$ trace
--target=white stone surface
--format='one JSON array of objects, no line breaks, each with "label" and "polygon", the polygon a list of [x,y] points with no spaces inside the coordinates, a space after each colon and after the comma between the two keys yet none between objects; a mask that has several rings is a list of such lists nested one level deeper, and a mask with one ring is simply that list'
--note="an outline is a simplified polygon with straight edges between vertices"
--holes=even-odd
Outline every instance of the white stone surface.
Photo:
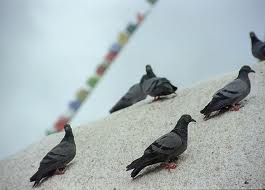
[{"label": "white stone surface", "polygon": [[[265,84],[265,62],[251,65],[257,74],[250,74],[252,89],[250,94],[246,99],[244,107],[237,112],[228,112],[219,116],[203,122],[203,117],[199,112],[208,102],[214,92],[237,76],[237,72],[214,79],[200,83],[189,89],[179,90],[176,97],[151,103],[151,99],[139,103],[133,106],[115,113],[99,121],[73,129],[77,146],[77,154],[74,160],[70,165],[64,175],[52,177],[40,185],[39,189],[65,189],[151,189],[206,189],[224,188],[235,189],[265,188]],[[180,116],[185,113],[189,114],[197,120],[197,124],[190,124],[189,129],[188,149],[177,162],[177,168],[169,172],[156,166],[148,167],[141,172],[138,178],[132,180],[129,172],[125,171],[126,166],[135,159],[141,156],[145,148],[157,138],[173,129]],[[48,151],[60,141],[64,134],[60,133],[46,137],[36,144],[31,145],[27,149],[0,162],[0,190],[17,189],[22,190],[31,189],[32,184],[29,179],[39,167],[39,162]]]}]

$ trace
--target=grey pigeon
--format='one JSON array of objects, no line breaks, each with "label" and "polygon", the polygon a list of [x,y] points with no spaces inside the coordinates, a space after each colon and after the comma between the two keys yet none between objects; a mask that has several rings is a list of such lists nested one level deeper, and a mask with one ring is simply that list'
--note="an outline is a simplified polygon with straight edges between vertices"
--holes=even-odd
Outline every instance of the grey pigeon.
[{"label": "grey pigeon", "polygon": [[265,42],[263,42],[257,38],[257,37],[254,32],[250,32],[251,43],[252,51],[253,56],[261,61],[265,60]]},{"label": "grey pigeon", "polygon": [[142,89],[139,83],[138,83],[134,85],[133,85],[123,97],[114,105],[110,111],[110,113],[112,113],[119,110],[130,106],[146,98],[147,95],[143,93]]},{"label": "grey pigeon", "polygon": [[197,122],[189,115],[182,115],[175,127],[172,131],[166,134],[159,138],[150,145],[144,152],[143,156],[135,160],[129,165],[126,167],[127,171],[133,169],[132,174],[131,172],[131,177],[135,177],[141,170],[147,166],[162,162],[166,164],[166,168],[169,169],[173,169],[177,166],[173,163],[169,163],[173,160],[176,160],[178,156],[182,154],[187,148],[188,129],[187,128],[189,123],[192,122]]},{"label": "grey pigeon", "polygon": [[155,98],[154,100],[156,100],[160,98],[160,96],[164,96],[169,95],[173,93],[177,90],[177,87],[171,84],[170,81],[165,78],[155,77],[154,77],[147,80],[145,80],[140,83],[142,87],[144,93]]},{"label": "grey pigeon", "polygon": [[[109,112],[112,113],[114,112],[130,106],[140,101],[145,99],[147,95],[143,92],[141,85],[138,83],[134,85],[133,85],[121,99],[113,106]],[[153,72],[152,68],[150,65],[146,65],[146,74],[141,77],[140,83],[151,78],[156,77],[156,76]]]},{"label": "grey pigeon", "polygon": [[69,124],[65,124],[64,128],[65,132],[65,135],[61,142],[45,155],[45,157],[41,160],[40,165],[37,172],[30,178],[30,182],[36,181],[35,182],[33,186],[33,187],[37,186],[43,178],[49,177],[53,175],[54,174],[63,174],[66,166],[69,162],[73,160],[76,154],[76,147],[72,130]]},{"label": "grey pigeon", "polygon": [[140,82],[141,84],[144,80],[148,80],[148,79],[156,77],[156,76],[153,71],[151,66],[150,65],[146,65],[146,74],[141,78]]},{"label": "grey pigeon", "polygon": [[238,103],[246,97],[250,92],[251,86],[248,74],[256,71],[252,70],[249,66],[242,66],[240,70],[237,78],[219,90],[214,94],[212,99],[204,109],[199,112],[205,115],[205,119],[209,118],[212,112],[217,111],[224,111],[230,109],[228,108],[233,108],[236,112],[239,108],[239,104]]}]

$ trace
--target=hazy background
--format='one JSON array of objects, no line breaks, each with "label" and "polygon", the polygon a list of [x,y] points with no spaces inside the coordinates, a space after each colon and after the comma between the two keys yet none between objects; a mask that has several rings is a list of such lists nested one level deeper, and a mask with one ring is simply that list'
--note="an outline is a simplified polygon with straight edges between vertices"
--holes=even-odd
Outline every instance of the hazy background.
[{"label": "hazy background", "polygon": [[[95,68],[101,61],[110,45],[116,41],[118,33],[124,29],[129,22],[134,20],[137,13],[148,10],[150,6],[143,0],[99,0],[95,1],[87,0],[48,0],[44,1],[28,0],[0,0],[0,83],[1,91],[0,106],[1,128],[0,139],[0,158],[10,155],[41,138],[44,134],[45,129],[51,128],[55,120],[65,109],[79,87],[83,86],[88,76],[94,73]],[[135,34],[103,78],[88,101],[83,105],[72,123],[74,127],[95,120],[108,114],[108,111],[112,106],[128,89],[132,85],[138,81],[144,72],[144,67],[147,63],[152,65],[155,73],[160,76],[165,76],[180,88],[191,86],[195,82],[238,69],[243,64],[252,64],[257,61],[251,56],[248,32],[253,29],[259,37],[264,39],[265,23],[264,0],[224,0],[220,1],[204,0],[200,1],[194,0],[187,1],[181,0],[160,0],[150,14],[147,19]]]}]

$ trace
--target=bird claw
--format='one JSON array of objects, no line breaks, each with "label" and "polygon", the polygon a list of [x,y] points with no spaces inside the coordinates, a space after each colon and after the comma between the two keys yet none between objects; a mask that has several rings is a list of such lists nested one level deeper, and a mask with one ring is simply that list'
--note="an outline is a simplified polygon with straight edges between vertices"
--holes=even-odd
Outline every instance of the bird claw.
[{"label": "bird claw", "polygon": [[176,164],[174,163],[166,163],[162,165],[166,170],[167,168],[169,172],[170,170],[171,169],[175,169],[176,168]]},{"label": "bird claw", "polygon": [[230,111],[238,111],[242,106],[239,104],[234,104],[236,105],[232,105],[232,108],[231,106]]},{"label": "bird claw", "polygon": [[159,100],[160,98],[160,96],[156,96],[155,98],[154,96],[153,102]]},{"label": "bird claw", "polygon": [[63,175],[65,173],[65,169],[63,168],[64,169],[57,168],[54,174],[57,175]]}]

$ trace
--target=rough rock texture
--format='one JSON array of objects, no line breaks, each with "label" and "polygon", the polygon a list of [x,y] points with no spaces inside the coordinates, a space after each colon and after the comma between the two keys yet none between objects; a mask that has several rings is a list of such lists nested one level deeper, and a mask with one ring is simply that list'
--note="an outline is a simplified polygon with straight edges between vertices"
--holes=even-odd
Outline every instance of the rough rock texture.
[{"label": "rough rock texture", "polygon": [[[39,189],[121,189],[151,189],[216,188],[243,189],[256,188],[265,188],[265,62],[250,66],[257,72],[250,75],[252,90],[244,103],[244,107],[237,112],[228,112],[219,116],[203,122],[203,117],[199,112],[211,98],[212,93],[237,76],[236,72],[217,79],[203,82],[190,89],[179,90],[177,96],[152,103],[150,99],[115,113],[97,122],[74,128],[74,132],[77,148],[77,155],[63,176],[54,176],[40,185]],[[190,124],[189,133],[188,149],[177,162],[177,168],[169,172],[159,167],[159,165],[148,167],[141,172],[139,177],[133,180],[130,177],[130,172],[125,171],[127,165],[133,160],[141,156],[145,148],[158,137],[173,129],[178,119],[183,113],[191,114],[193,118],[197,120],[197,124]],[[30,146],[25,150],[4,160],[0,161],[0,190],[17,189],[21,190],[30,189],[32,185],[29,181],[30,176],[37,170],[39,162],[48,151],[62,139],[63,132],[43,138],[40,142]]]}]

